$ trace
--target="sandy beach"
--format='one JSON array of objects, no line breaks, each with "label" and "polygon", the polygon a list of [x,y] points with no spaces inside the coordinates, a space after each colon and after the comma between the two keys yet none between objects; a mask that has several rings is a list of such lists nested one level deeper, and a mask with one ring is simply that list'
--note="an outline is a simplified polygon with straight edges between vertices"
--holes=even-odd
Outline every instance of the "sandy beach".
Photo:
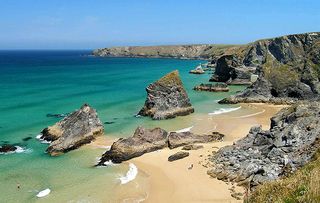
[{"label": "sandy beach", "polygon": [[[242,104],[240,110],[224,114],[213,116],[204,115],[199,117],[201,122],[197,123],[192,130],[195,133],[201,133],[205,130],[216,126],[216,130],[226,135],[224,142],[204,144],[204,148],[190,152],[190,156],[184,159],[173,162],[168,162],[167,157],[182,149],[178,148],[173,150],[166,149],[144,155],[129,161],[134,163],[138,168],[149,176],[149,180],[150,188],[146,202],[236,202],[242,202],[242,200],[235,200],[231,195],[230,189],[233,185],[211,178],[207,174],[208,157],[215,151],[224,146],[232,144],[236,140],[245,136],[253,125],[262,125],[264,129],[268,129],[270,124],[270,118],[284,106],[276,106],[264,104]],[[235,186],[235,191],[244,193],[243,188]],[[250,115],[246,109],[254,110]],[[190,171],[188,167],[193,163],[193,167]]]}]

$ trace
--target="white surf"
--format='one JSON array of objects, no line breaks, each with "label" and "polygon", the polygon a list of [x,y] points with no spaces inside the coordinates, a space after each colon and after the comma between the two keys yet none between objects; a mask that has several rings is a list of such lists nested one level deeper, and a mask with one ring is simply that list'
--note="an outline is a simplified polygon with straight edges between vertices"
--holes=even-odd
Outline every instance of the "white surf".
[{"label": "white surf", "polygon": [[40,191],[36,196],[39,198],[44,197],[48,195],[50,195],[48,194],[52,191],[48,188],[47,189]]},{"label": "white surf", "polygon": [[194,126],[193,126],[186,128],[175,131],[174,132],[178,133],[187,132],[191,130]]},{"label": "white surf", "polygon": [[213,113],[209,113],[207,114],[211,116],[213,115],[217,115],[227,113],[241,109],[241,105],[240,107],[232,108],[221,108],[212,112]]},{"label": "white surf", "polygon": [[120,177],[120,180],[121,184],[126,184],[131,181],[135,179],[138,173],[138,169],[137,168],[134,164],[130,163],[129,164],[129,169],[125,176]]}]

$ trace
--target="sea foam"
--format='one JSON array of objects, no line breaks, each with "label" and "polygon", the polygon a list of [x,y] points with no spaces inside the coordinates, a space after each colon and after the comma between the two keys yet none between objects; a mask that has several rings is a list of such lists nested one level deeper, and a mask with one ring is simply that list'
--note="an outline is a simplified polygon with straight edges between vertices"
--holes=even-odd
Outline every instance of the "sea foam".
[{"label": "sea foam", "polygon": [[19,146],[15,146],[16,148],[16,150],[14,151],[12,151],[4,153],[0,153],[1,154],[6,154],[21,153],[30,153],[34,150],[28,148],[24,148]]},{"label": "sea foam", "polygon": [[209,113],[207,114],[211,116],[213,115],[217,115],[226,113],[234,111],[241,109],[241,105],[240,107],[232,108],[221,108],[212,112],[213,113]]},{"label": "sea foam", "polygon": [[119,178],[121,183],[122,184],[126,184],[131,181],[135,179],[138,173],[138,169],[134,164],[130,163],[129,164],[129,169],[125,176],[123,176]]},{"label": "sea foam", "polygon": [[175,131],[177,133],[188,132],[189,131],[194,127],[192,126],[187,128],[186,128]]},{"label": "sea foam", "polygon": [[36,140],[37,138],[41,143],[45,144],[49,144],[52,142],[50,141],[46,141],[48,140],[41,139],[42,135],[43,134],[40,134],[36,136]]}]

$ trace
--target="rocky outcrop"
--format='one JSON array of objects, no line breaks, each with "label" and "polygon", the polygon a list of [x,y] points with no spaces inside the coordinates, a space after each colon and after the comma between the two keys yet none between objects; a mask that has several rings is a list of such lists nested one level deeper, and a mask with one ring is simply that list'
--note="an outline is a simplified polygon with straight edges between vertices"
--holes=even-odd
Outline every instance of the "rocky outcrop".
[{"label": "rocky outcrop", "polygon": [[224,135],[217,132],[214,132],[210,135],[197,135],[190,132],[182,132],[180,133],[172,132],[169,134],[168,141],[168,147],[171,149],[186,145],[188,145],[196,143],[207,143],[217,141],[222,141],[224,137]]},{"label": "rocky outcrop", "polygon": [[221,180],[237,182],[242,185],[252,188],[266,181],[270,181],[286,175],[294,171],[308,162],[316,152],[320,145],[319,139],[320,137],[320,103],[316,102],[306,103],[297,103],[292,106],[282,110],[271,119],[271,123],[270,130],[262,130],[260,126],[253,127],[245,138],[241,139],[230,146],[223,147],[215,154],[210,158],[213,163],[214,167],[207,173]]},{"label": "rocky outcrop", "polygon": [[279,97],[285,104],[293,100],[301,100],[319,98],[320,86],[320,61],[319,57],[320,51],[320,33],[308,33],[304,34],[298,34],[257,41],[248,45],[244,48],[236,50],[233,54],[221,57],[217,61],[216,70],[212,80],[232,83],[246,78],[251,82],[253,73],[258,75],[258,80],[255,82],[242,93],[238,94],[232,98],[225,100],[225,103],[230,103],[258,101],[269,102],[274,103],[279,101]]},{"label": "rocky outcrop", "polygon": [[88,104],[84,104],[80,109],[70,114],[63,119],[52,126],[45,128],[42,132],[40,139],[47,141],[52,143],[49,146],[46,151],[51,155],[57,155],[77,148],[84,144],[90,143],[96,137],[103,134],[104,130],[103,126],[95,110],[96,109],[91,108]]},{"label": "rocky outcrop", "polygon": [[197,91],[201,91],[218,92],[228,92],[229,90],[229,88],[227,84],[223,83],[217,83],[215,84],[201,84],[199,85],[194,87],[193,89]]},{"label": "rocky outcrop", "polygon": [[167,74],[161,78],[157,81],[151,84],[146,88],[147,94],[147,98],[144,106],[137,115],[145,116],[149,116],[153,119],[164,119],[173,118],[177,116],[182,116],[187,115],[194,112],[194,110],[191,104],[187,94],[183,86],[181,79],[177,70]]},{"label": "rocky outcrop", "polygon": [[189,73],[192,74],[204,74],[205,72],[203,68],[202,69],[201,65],[197,67],[193,70],[190,70]]},{"label": "rocky outcrop", "polygon": [[234,45],[174,45],[170,46],[142,46],[120,47],[115,47],[98,49],[93,51],[93,55],[103,57],[133,57],[154,58],[169,58],[192,59],[210,59],[214,60],[225,53],[228,49],[233,49]]},{"label": "rocky outcrop", "polygon": [[185,151],[193,150],[197,150],[203,148],[203,145],[199,145],[191,144],[192,145],[187,145],[182,148],[182,150],[187,150]]},{"label": "rocky outcrop", "polygon": [[0,146],[0,151],[1,155],[3,153],[15,152],[13,151],[17,150],[17,147],[13,145],[9,144],[5,144],[5,145]]},{"label": "rocky outcrop", "polygon": [[185,158],[189,156],[189,152],[185,152],[179,151],[181,152],[178,152],[168,157],[168,161],[171,162],[181,159]]},{"label": "rocky outcrop", "polygon": [[98,165],[104,165],[105,162],[110,161],[114,163],[120,163],[127,160],[140,156],[146,153],[158,150],[167,147],[167,137],[168,133],[164,130],[160,128],[146,129],[142,127],[138,127],[135,131],[133,136],[125,139],[121,138],[112,144],[111,149],[104,153]]},{"label": "rocky outcrop", "polygon": [[120,163],[147,153],[169,147],[171,149],[181,146],[188,145],[196,143],[205,143],[217,141],[222,141],[223,135],[215,132],[210,135],[196,135],[190,132],[185,132],[179,133],[171,132],[168,136],[168,132],[160,128],[146,129],[142,127],[138,127],[135,131],[133,136],[128,138],[121,138],[112,144],[111,148],[103,154],[98,164],[96,165],[106,165],[107,162],[111,161],[114,163]]},{"label": "rocky outcrop", "polygon": [[216,64],[215,73],[210,80],[210,81],[215,82],[224,82],[228,84],[251,84],[251,75],[255,73],[257,68],[253,67],[245,67],[238,58],[234,55],[225,55],[223,56],[217,60]]}]

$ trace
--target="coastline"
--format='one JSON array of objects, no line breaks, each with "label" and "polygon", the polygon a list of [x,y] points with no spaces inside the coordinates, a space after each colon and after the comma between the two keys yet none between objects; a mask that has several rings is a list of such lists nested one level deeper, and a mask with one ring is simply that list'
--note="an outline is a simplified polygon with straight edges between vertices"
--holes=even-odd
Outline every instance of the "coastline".
[{"label": "coastline", "polygon": [[[237,200],[231,196],[231,188],[233,187],[235,192],[239,192],[244,194],[244,189],[230,183],[226,183],[210,177],[207,173],[208,167],[211,163],[208,162],[208,157],[215,151],[224,146],[231,145],[234,141],[247,135],[251,127],[255,125],[262,125],[263,130],[270,128],[270,118],[286,105],[281,105],[259,104],[254,103],[250,104],[241,104],[239,110],[212,116],[201,114],[196,115],[198,121],[190,131],[202,134],[209,131],[217,131],[226,135],[223,142],[203,144],[204,148],[198,150],[190,151],[190,157],[173,162],[168,162],[167,157],[181,150],[181,147],[172,150],[165,149],[145,154],[124,163],[132,163],[136,165],[139,171],[138,178],[141,174],[148,179],[141,184],[148,184],[141,187],[148,188],[146,192],[146,199],[138,201],[149,202],[240,202],[243,200]],[[112,142],[104,137],[95,141],[91,146],[95,147],[111,146]],[[121,202],[126,202],[128,195],[124,195]],[[190,171],[188,168],[193,163],[193,167]],[[134,179],[132,182],[139,181]],[[125,186],[119,186],[120,188]]]}]

